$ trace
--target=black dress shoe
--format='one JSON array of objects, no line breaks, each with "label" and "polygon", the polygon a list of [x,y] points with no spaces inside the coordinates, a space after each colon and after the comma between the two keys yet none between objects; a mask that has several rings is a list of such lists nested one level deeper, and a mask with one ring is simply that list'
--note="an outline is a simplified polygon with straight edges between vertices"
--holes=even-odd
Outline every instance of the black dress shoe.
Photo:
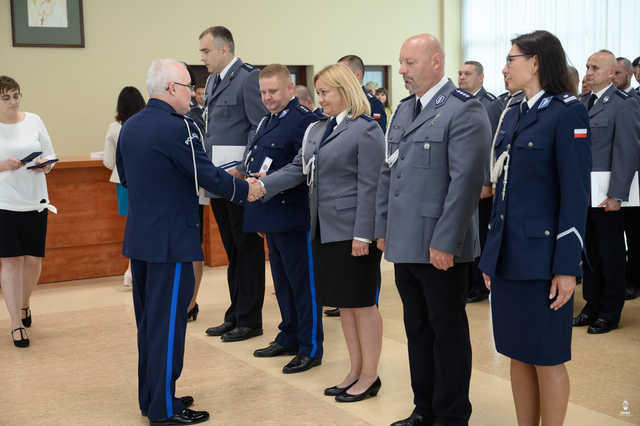
[{"label": "black dress shoe", "polygon": [[[25,328],[21,327],[20,327],[11,331],[11,335],[13,340],[14,345],[17,347],[24,348],[29,346],[30,342],[30,341],[26,332]],[[20,339],[16,340],[13,333],[17,331],[19,331],[20,335]]]},{"label": "black dress shoe", "polygon": [[334,308],[330,309],[326,309],[324,312],[327,317],[336,317],[340,316],[340,312],[339,308]]},{"label": "black dress shoe", "polygon": [[21,308],[21,310],[25,311],[26,317],[22,319],[21,320],[21,321],[25,328],[26,326],[27,328],[31,327],[32,321],[30,306],[25,308]]},{"label": "black dress shoe", "polygon": [[[635,286],[630,286],[625,288],[625,300],[632,300],[638,297],[638,292]],[[24,324],[24,319],[23,322]]]},{"label": "black dress shoe", "polygon": [[197,303],[196,303],[192,309],[187,313],[187,322],[194,321],[196,322],[199,311],[199,307]]},{"label": "black dress shoe", "polygon": [[335,397],[336,401],[341,402],[355,402],[363,400],[367,398],[376,396],[381,386],[381,381],[379,376],[365,391],[357,395],[351,394],[347,391],[338,395]]},{"label": "black dress shoe", "polygon": [[209,420],[210,416],[207,411],[196,411],[185,408],[180,412],[169,418],[157,420],[150,420],[150,425],[188,425],[200,423],[204,422]]},{"label": "black dress shoe", "polygon": [[223,342],[234,342],[239,341],[246,340],[253,337],[259,336],[263,334],[263,329],[255,329],[247,327],[236,327],[231,330],[223,334],[221,338]]},{"label": "black dress shoe", "polygon": [[618,328],[618,323],[601,318],[598,318],[594,323],[590,325],[587,331],[590,334],[603,334]]},{"label": "black dress shoe", "polygon": [[308,356],[304,355],[298,354],[287,364],[283,367],[282,372],[286,374],[291,374],[305,371],[321,364],[321,358],[312,358]]},{"label": "black dress shoe", "polygon": [[[187,408],[194,404],[194,398],[191,396],[184,396],[177,398],[181,400],[185,408]],[[142,411],[142,416],[147,416],[147,413],[144,411]]]},{"label": "black dress shoe", "polygon": [[234,328],[234,324],[230,322],[225,321],[221,325],[214,327],[209,328],[206,330],[206,334],[210,336],[221,336],[225,333],[233,329]]},{"label": "black dress shoe", "polygon": [[324,391],[324,395],[329,396],[335,396],[339,395],[343,393],[353,386],[358,381],[356,380],[348,386],[344,387],[333,386],[325,389]]},{"label": "black dress shoe", "polygon": [[593,324],[596,320],[596,317],[595,317],[584,312],[581,312],[578,316],[574,317],[572,323],[574,327],[577,326],[585,326]]},{"label": "black dress shoe", "polygon": [[297,354],[297,349],[288,348],[280,345],[274,341],[268,347],[260,349],[254,351],[253,355],[256,357],[274,357],[284,355],[293,355]]},{"label": "black dress shoe", "polygon": [[482,301],[488,298],[489,294],[489,292],[485,290],[486,291],[478,291],[472,290],[466,298],[464,303],[474,303]]},{"label": "black dress shoe", "polygon": [[429,421],[423,416],[415,412],[413,412],[410,417],[402,420],[397,421],[391,424],[391,426],[424,426],[431,425],[431,422]]}]

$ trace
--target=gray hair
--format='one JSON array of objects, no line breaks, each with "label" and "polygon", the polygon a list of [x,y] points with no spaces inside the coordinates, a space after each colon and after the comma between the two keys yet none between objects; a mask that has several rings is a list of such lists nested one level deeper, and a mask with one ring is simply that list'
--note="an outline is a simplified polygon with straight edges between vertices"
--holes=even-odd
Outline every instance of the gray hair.
[{"label": "gray hair", "polygon": [[180,78],[179,71],[180,68],[186,69],[183,63],[172,59],[162,59],[158,60],[154,60],[148,70],[146,82],[147,90],[150,97],[157,93],[165,92],[170,82],[178,80]]}]

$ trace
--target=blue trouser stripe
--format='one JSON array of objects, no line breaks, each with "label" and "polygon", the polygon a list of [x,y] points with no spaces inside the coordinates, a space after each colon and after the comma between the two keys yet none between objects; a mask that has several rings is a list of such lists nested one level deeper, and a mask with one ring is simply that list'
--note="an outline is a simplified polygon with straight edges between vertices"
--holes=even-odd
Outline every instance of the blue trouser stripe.
[{"label": "blue trouser stripe", "polygon": [[172,369],[173,363],[173,353],[175,330],[175,323],[180,282],[182,263],[176,263],[172,291],[168,338],[166,365],[166,375],[165,384],[167,417],[169,418],[173,416],[173,398],[171,390]]},{"label": "blue trouser stripe", "polygon": [[316,294],[314,272],[314,266],[312,253],[312,249],[310,237],[310,233],[311,232],[307,231],[307,247],[309,274],[309,278],[311,298],[312,311],[313,315],[312,330],[312,350],[309,357],[313,358],[317,351],[317,326],[318,322],[317,313],[318,312],[316,298]]}]

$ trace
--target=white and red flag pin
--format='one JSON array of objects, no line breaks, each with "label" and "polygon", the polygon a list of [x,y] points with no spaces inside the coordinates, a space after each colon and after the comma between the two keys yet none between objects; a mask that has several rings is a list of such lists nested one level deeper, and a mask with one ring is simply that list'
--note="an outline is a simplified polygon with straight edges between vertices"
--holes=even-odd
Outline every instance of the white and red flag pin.
[{"label": "white and red flag pin", "polygon": [[581,129],[574,129],[574,139],[578,139],[587,138],[587,129],[585,128]]}]

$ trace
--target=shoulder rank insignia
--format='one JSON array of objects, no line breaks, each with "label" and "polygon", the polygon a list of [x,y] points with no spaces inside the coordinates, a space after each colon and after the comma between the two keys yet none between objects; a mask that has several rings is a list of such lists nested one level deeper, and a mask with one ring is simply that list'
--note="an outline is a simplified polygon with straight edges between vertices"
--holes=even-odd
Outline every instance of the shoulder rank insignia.
[{"label": "shoulder rank insignia", "polygon": [[615,93],[623,99],[626,99],[630,97],[631,96],[627,93],[619,89],[617,89]]},{"label": "shoulder rank insignia", "polygon": [[372,117],[366,114],[362,114],[360,117],[364,118],[367,121],[373,121],[376,120]]},{"label": "shoulder rank insignia", "polygon": [[570,104],[578,100],[574,95],[567,93],[563,93],[565,94],[558,95],[557,98],[561,100],[564,104]]},{"label": "shoulder rank insignia", "polygon": [[473,95],[466,91],[461,89],[455,89],[452,93],[452,95],[460,99],[464,102],[465,102],[473,98]]},{"label": "shoulder rank insignia", "polygon": [[250,64],[246,63],[243,63],[242,66],[242,68],[244,68],[249,71],[252,71],[256,68]]},{"label": "shoulder rank insignia", "polygon": [[488,92],[485,92],[485,97],[492,101],[494,101],[498,98],[492,94]]},{"label": "shoulder rank insignia", "polygon": [[278,116],[279,119],[283,118],[288,114],[289,110],[290,109],[286,109],[282,111]]},{"label": "shoulder rank insignia", "polygon": [[304,112],[311,112],[306,106],[299,104],[298,105],[298,109]]},{"label": "shoulder rank insignia", "polygon": [[553,98],[553,96],[548,96],[550,97],[543,98],[540,103],[537,109],[540,110],[542,110],[548,107],[551,102]]}]

